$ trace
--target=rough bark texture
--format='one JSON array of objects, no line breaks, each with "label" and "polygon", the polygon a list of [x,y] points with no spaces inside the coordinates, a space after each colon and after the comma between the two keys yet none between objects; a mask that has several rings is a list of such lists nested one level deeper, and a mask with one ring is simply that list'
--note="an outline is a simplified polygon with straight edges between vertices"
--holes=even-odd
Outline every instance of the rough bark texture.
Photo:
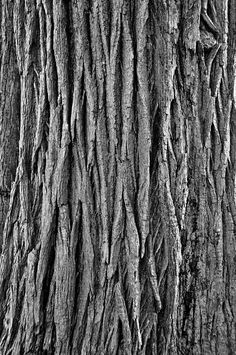
[{"label": "rough bark texture", "polygon": [[235,106],[236,0],[181,1],[153,0],[36,0],[1,0],[0,189],[0,235],[1,249],[0,274],[0,354],[9,354],[161,354],[236,354],[236,179],[236,110]]}]

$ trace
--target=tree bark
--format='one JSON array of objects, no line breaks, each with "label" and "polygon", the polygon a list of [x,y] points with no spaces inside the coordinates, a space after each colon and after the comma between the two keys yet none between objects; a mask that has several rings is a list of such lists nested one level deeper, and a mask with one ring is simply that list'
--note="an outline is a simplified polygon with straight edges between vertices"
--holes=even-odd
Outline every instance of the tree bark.
[{"label": "tree bark", "polygon": [[151,0],[69,0],[5,0],[1,4],[0,201],[1,205],[0,228],[1,259],[0,267],[0,354],[144,354],[236,354],[236,241],[236,200],[235,196],[236,148],[235,68],[236,0],[183,1]]}]

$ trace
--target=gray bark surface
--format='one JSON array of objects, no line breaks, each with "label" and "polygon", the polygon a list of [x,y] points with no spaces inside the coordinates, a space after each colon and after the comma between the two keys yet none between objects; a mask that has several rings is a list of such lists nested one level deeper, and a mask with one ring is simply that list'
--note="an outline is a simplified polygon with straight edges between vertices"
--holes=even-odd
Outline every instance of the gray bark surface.
[{"label": "gray bark surface", "polygon": [[153,0],[52,0],[0,0],[1,17],[0,106],[0,354],[119,355],[236,354],[236,189],[236,114],[235,97],[236,53],[236,0],[181,1]]}]

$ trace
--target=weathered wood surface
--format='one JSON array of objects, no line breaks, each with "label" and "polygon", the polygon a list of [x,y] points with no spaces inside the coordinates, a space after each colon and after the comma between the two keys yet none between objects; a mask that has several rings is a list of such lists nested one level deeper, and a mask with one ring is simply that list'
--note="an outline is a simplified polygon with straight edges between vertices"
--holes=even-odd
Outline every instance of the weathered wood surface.
[{"label": "weathered wood surface", "polygon": [[236,354],[236,349],[236,228],[235,172],[236,168],[235,50],[236,26],[236,0],[181,1],[153,0],[70,0],[7,0],[1,1],[0,144],[0,236],[1,248],[0,273],[0,354],[172,354]]}]

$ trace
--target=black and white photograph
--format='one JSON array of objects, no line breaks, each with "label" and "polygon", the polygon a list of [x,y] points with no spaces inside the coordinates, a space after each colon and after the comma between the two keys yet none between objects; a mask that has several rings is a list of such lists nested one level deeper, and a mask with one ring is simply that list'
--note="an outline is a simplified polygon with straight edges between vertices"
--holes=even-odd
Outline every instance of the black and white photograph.
[{"label": "black and white photograph", "polygon": [[236,355],[236,0],[0,0],[0,355]]}]

